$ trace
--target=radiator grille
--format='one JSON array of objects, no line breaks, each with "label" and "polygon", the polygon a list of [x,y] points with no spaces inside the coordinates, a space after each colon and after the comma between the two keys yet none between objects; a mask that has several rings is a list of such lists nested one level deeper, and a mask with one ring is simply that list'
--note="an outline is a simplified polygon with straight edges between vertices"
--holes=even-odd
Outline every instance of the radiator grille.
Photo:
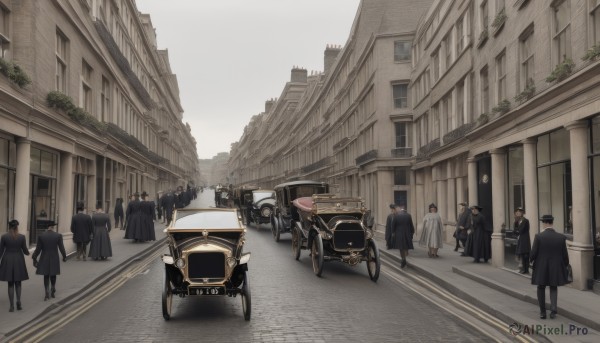
[{"label": "radiator grille", "polygon": [[218,252],[211,252],[209,253],[195,253],[188,255],[188,274],[190,279],[195,278],[225,278],[225,254]]}]

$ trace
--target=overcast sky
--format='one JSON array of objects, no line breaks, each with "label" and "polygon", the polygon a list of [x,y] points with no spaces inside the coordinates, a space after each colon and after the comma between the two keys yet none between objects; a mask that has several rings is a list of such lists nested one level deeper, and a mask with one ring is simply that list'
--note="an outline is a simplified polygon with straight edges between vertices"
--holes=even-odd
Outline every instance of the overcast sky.
[{"label": "overcast sky", "polygon": [[229,152],[231,143],[238,141],[251,117],[263,111],[265,100],[279,96],[285,84],[289,80],[292,67],[297,66],[316,71],[323,71],[323,53],[327,44],[345,44],[360,0],[136,0],[139,12],[149,14],[156,30],[159,49],[168,49],[172,71],[177,75],[184,114],[183,121],[189,123],[197,143],[198,156],[202,159],[211,158],[220,152]]}]

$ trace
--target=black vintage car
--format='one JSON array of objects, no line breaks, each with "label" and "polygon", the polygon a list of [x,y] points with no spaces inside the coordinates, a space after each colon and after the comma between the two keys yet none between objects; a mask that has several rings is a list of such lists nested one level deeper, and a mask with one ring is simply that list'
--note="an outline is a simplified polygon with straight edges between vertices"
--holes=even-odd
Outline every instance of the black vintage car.
[{"label": "black vintage car", "polygon": [[238,208],[243,220],[244,224],[248,224],[248,203],[252,202],[253,195],[252,197],[252,192],[259,189],[259,186],[248,185],[244,186],[241,186],[233,189],[233,199],[234,205]]},{"label": "black vintage car", "polygon": [[247,218],[245,224],[253,223],[257,227],[261,224],[270,223],[272,213],[274,212],[275,204],[274,190],[264,190],[260,189],[252,191],[252,198],[247,200],[245,208],[246,212],[242,214]]},{"label": "black vintage car", "polygon": [[377,282],[380,271],[380,254],[374,239],[373,229],[365,225],[365,215],[367,211],[361,198],[349,198],[337,197],[332,194],[321,194],[310,197],[298,198],[292,202],[297,209],[292,218],[292,251],[297,261],[300,257],[301,250],[309,250],[314,272],[317,276],[321,276],[323,269],[323,262],[328,261],[340,261],[355,266],[363,261],[367,263],[368,272],[371,280]]},{"label": "black vintage car", "polygon": [[250,258],[250,253],[244,253],[243,248],[245,241],[245,228],[239,219],[237,209],[227,209],[212,208],[208,209],[180,209],[175,212],[173,221],[166,229],[169,254],[163,255],[162,259],[165,265],[165,272],[162,296],[162,308],[164,320],[171,320],[173,299],[175,295],[184,298],[188,296],[225,296],[234,297],[240,295],[242,303],[242,308],[245,320],[250,320],[251,312],[251,295],[248,280],[248,268],[247,264]]},{"label": "black vintage car", "polygon": [[271,216],[271,228],[275,242],[279,242],[281,233],[286,233],[291,232],[292,224],[292,218],[297,212],[297,208],[292,205],[292,201],[301,197],[309,197],[315,194],[329,193],[329,184],[322,182],[304,180],[302,181],[293,181],[277,185],[274,189],[275,194],[276,204],[274,211]]}]

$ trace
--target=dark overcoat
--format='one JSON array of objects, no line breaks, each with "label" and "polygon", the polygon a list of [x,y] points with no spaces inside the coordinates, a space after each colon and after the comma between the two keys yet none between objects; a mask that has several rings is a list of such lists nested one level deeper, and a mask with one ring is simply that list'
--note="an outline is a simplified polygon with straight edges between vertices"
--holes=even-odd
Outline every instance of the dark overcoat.
[{"label": "dark overcoat", "polygon": [[89,253],[89,257],[95,258],[110,257],[112,256],[112,248],[109,233],[111,230],[111,223],[108,214],[104,213],[96,213],[92,215],[92,220],[94,228],[94,236],[91,242]]},{"label": "dark overcoat", "polygon": [[164,208],[165,212],[166,219],[170,222],[172,220],[173,210],[174,210],[175,196],[170,192],[164,196],[161,206]]},{"label": "dark overcoat", "polygon": [[36,274],[54,276],[60,274],[60,262],[58,253],[59,251],[65,259],[67,255],[64,247],[62,234],[54,232],[53,230],[47,230],[38,236],[36,248],[32,256],[33,260],[36,261],[41,252],[40,260],[37,263],[37,267]]},{"label": "dark overcoat", "polygon": [[523,218],[519,222],[515,221],[514,226],[514,230],[518,235],[516,250],[516,255],[529,254],[531,250],[531,242],[529,233],[530,229],[530,224],[528,218]]},{"label": "dark overcoat", "polygon": [[566,244],[566,237],[551,228],[547,228],[542,232],[535,235],[534,241],[530,256],[530,260],[533,264],[533,271],[531,281],[533,285],[552,286],[561,286],[567,284],[567,274],[566,267],[569,263],[569,259]]},{"label": "dark overcoat", "polygon": [[91,219],[89,215],[79,212],[72,217],[71,227],[71,231],[73,234],[73,241],[76,243],[87,243],[91,240],[91,236],[93,233],[93,227]]},{"label": "dark overcoat", "polygon": [[394,214],[390,213],[387,218],[386,223],[385,235],[386,245],[389,248],[393,248],[394,244],[392,236],[392,224],[394,216]]},{"label": "dark overcoat", "polygon": [[470,227],[470,214],[468,210],[464,211],[458,215],[454,237],[460,240],[466,240],[467,236],[467,231]]},{"label": "dark overcoat", "polygon": [[486,229],[484,217],[480,212],[476,215],[472,215],[471,228],[473,231],[473,242],[472,255],[475,260],[483,259],[487,261],[491,258],[491,232]]},{"label": "dark overcoat", "polygon": [[17,234],[15,238],[12,237],[11,233],[5,233],[0,239],[0,281],[8,281],[10,282],[21,281],[29,279],[25,262],[24,255],[29,255],[29,252],[27,248],[25,236],[21,234]]},{"label": "dark overcoat", "polygon": [[123,221],[124,213],[122,201],[121,202],[120,200],[116,202],[114,210],[114,215],[115,221],[118,221],[119,217]]},{"label": "dark overcoat", "polygon": [[403,250],[409,250],[414,249],[413,243],[412,241],[415,231],[411,215],[405,211],[401,211],[394,216],[392,227],[395,237],[393,248]]},{"label": "dark overcoat", "polygon": [[146,222],[145,218],[146,214],[145,206],[143,201],[136,200],[129,202],[127,213],[127,224],[125,236],[126,239],[132,239],[145,241],[144,236],[145,226]]}]

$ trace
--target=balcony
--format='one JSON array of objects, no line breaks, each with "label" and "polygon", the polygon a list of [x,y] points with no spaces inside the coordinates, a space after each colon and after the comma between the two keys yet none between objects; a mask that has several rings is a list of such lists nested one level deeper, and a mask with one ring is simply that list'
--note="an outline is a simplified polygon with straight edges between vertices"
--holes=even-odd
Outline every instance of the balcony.
[{"label": "balcony", "polygon": [[412,155],[412,148],[410,147],[399,147],[391,149],[391,156],[397,158],[410,158]]},{"label": "balcony", "polygon": [[317,170],[325,166],[330,163],[331,157],[327,157],[320,160],[319,161],[309,165],[301,168],[301,172],[304,173],[309,173]]},{"label": "balcony", "polygon": [[476,124],[477,123],[474,122],[470,123],[464,124],[457,128],[449,132],[445,135],[444,134],[443,140],[444,144],[449,144],[460,139],[460,138],[465,137],[467,133],[471,131]]},{"label": "balcony", "polygon": [[423,160],[429,158],[432,152],[440,147],[440,139],[436,138],[426,145],[420,148],[418,153],[417,156],[417,160]]},{"label": "balcony", "polygon": [[378,154],[377,150],[373,150],[361,155],[355,159],[357,167],[358,166],[359,166],[376,159],[378,155]]}]

